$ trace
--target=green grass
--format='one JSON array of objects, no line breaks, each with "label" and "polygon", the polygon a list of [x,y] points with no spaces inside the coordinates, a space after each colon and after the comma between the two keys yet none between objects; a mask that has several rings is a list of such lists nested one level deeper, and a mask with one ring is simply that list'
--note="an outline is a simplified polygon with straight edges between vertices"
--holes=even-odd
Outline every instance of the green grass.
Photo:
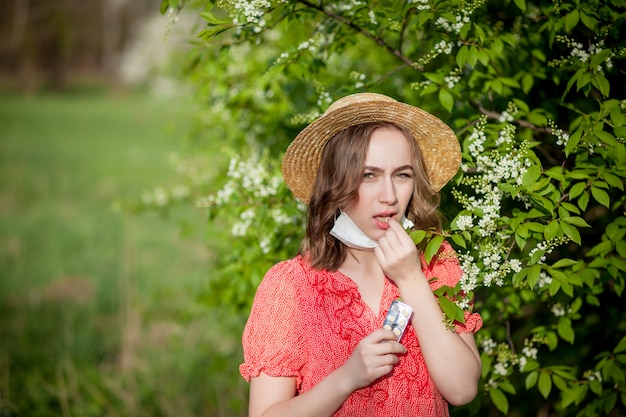
[{"label": "green grass", "polygon": [[[168,162],[170,153],[179,149],[185,129],[185,108],[178,103],[157,100],[148,96],[83,95],[0,96],[0,413],[4,416],[140,416],[243,415],[244,386],[237,376],[240,349],[237,331],[241,323],[198,305],[195,298],[204,285],[211,262],[211,253],[203,239],[204,212],[192,206],[172,210],[168,219],[151,212],[135,216],[112,210],[115,200],[136,198],[153,187],[172,184],[177,178],[174,166]],[[179,222],[187,222],[195,233],[181,238]]]}]

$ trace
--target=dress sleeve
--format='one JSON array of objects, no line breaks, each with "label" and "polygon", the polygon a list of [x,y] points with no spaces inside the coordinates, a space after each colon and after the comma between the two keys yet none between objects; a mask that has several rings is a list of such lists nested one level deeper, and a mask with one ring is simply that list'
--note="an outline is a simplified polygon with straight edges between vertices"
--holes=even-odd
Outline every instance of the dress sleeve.
[{"label": "dress sleeve", "polygon": [[296,377],[298,386],[300,385],[303,360],[306,356],[306,346],[302,332],[303,327],[299,299],[299,285],[306,279],[306,275],[300,263],[294,260],[278,263],[267,272],[257,290],[250,315],[244,330],[242,340],[244,355],[244,363],[240,365],[240,372],[243,378],[249,381],[251,377],[256,377],[262,372],[270,376]]},{"label": "dress sleeve", "polygon": [[[430,280],[433,291],[438,288],[444,285],[454,287],[460,280],[463,274],[456,252],[448,242],[444,241],[441,246],[439,251],[433,259],[430,264],[426,264],[422,257],[422,266],[426,276]],[[464,311],[465,323],[454,322],[456,333],[476,333],[482,326],[482,317],[477,313],[468,310]],[[469,305],[473,308],[473,299]]]}]

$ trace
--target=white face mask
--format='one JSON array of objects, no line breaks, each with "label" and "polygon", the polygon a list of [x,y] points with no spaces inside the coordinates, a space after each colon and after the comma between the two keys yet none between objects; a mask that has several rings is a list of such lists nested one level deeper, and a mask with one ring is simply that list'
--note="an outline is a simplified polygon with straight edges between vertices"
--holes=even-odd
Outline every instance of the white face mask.
[{"label": "white face mask", "polygon": [[[347,246],[352,248],[366,250],[371,250],[378,246],[378,242],[372,239],[363,232],[358,227],[346,213],[342,211],[335,221],[335,224],[329,233]],[[415,224],[404,216],[403,216],[401,221],[402,225],[405,229],[413,227]]]}]

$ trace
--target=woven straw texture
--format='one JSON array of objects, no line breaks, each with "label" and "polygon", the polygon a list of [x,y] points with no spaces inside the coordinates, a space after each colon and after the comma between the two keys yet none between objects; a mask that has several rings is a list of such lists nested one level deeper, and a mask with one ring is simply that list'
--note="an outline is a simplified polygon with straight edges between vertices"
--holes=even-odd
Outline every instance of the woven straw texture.
[{"label": "woven straw texture", "polygon": [[288,186],[298,199],[308,204],[311,195],[320,162],[321,155],[325,145],[335,134],[347,128],[361,123],[385,121],[405,127],[412,133],[423,155],[426,171],[433,189],[438,192],[458,171],[461,161],[460,143],[452,129],[439,119],[426,111],[383,95],[374,93],[360,93],[341,98],[331,105],[324,114],[301,131],[287,149],[282,166],[282,172]]}]

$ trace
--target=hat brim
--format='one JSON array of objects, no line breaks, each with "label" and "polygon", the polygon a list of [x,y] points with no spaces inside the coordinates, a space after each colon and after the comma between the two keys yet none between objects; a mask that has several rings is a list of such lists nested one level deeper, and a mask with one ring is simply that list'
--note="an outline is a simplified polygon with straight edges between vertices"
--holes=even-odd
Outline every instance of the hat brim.
[{"label": "hat brim", "polygon": [[308,203],[314,186],[323,150],[327,142],[340,131],[359,124],[371,122],[389,122],[402,126],[411,132],[418,145],[423,156],[426,174],[434,191],[439,191],[458,171],[461,161],[461,152],[459,142],[453,130],[437,117],[421,109],[402,102],[381,100],[357,102],[326,113],[302,130],[290,145],[286,151],[282,165],[282,172],[287,185],[299,200]]}]

